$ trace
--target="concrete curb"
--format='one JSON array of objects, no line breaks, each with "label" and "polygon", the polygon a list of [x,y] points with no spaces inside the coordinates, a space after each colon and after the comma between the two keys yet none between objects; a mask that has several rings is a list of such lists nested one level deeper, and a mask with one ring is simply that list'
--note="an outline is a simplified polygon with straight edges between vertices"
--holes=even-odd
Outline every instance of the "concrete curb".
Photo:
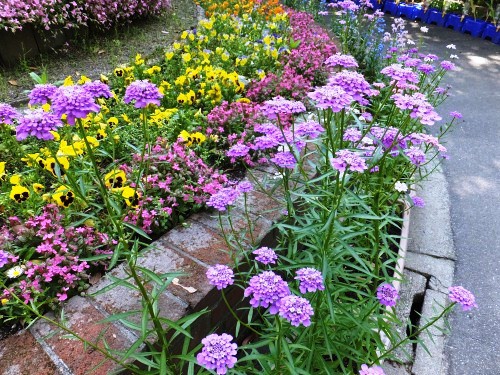
[{"label": "concrete curb", "polygon": [[[453,281],[455,262],[455,254],[450,215],[450,201],[447,182],[440,164],[435,170],[416,190],[416,194],[425,200],[425,208],[413,208],[409,236],[409,240],[401,291],[401,299],[396,312],[402,322],[418,319],[418,327],[423,326],[439,312],[448,303],[447,292]],[[387,375],[446,375],[446,362],[444,353],[446,336],[443,332],[446,328],[442,319],[427,332],[423,332],[419,337],[421,342],[414,347],[409,344],[396,354],[402,364],[390,363],[383,365]],[[400,333],[405,335],[406,327],[399,327]]]}]

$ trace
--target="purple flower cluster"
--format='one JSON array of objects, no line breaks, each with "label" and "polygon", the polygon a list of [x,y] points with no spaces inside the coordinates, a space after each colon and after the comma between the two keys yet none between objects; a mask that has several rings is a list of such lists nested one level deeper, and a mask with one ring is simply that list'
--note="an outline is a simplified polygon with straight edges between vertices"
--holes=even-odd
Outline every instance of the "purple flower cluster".
[{"label": "purple flower cluster", "polygon": [[434,111],[434,107],[428,102],[426,96],[421,93],[415,93],[411,95],[405,94],[396,93],[390,98],[394,99],[396,107],[397,107],[403,110],[411,110],[410,117],[413,118],[418,118],[422,124],[430,125],[434,125],[435,122],[441,120],[441,117]]},{"label": "purple flower cluster", "polygon": [[222,188],[211,196],[206,204],[209,206],[214,208],[219,211],[225,211],[229,206],[233,205],[241,193],[237,189],[231,188]]},{"label": "purple flower cluster", "polygon": [[456,67],[454,63],[444,60],[446,61],[442,61],[440,64],[443,70],[447,71],[454,70]]},{"label": "purple flower cluster", "polygon": [[226,152],[226,156],[227,156],[231,158],[243,157],[247,156],[250,150],[250,147],[242,143],[238,143],[234,145]]},{"label": "purple flower cluster", "polygon": [[0,250],[0,268],[7,264],[9,261],[9,253],[6,252],[2,250]]},{"label": "purple flower cluster", "polygon": [[55,138],[50,132],[55,130],[63,125],[59,117],[49,112],[45,112],[43,109],[39,108],[34,110],[31,110],[21,117],[16,128],[16,139],[20,141],[25,139],[29,136],[33,136],[41,140],[51,140]]},{"label": "purple flower cluster", "polygon": [[351,96],[353,100],[358,102],[362,105],[368,105],[369,103],[365,96],[371,97],[379,94],[379,91],[372,89],[370,84],[368,83],[363,75],[357,72],[349,71],[344,70],[335,74],[330,78],[328,82],[328,86],[340,86],[347,94]]},{"label": "purple flower cluster", "polygon": [[164,96],[160,92],[157,86],[150,82],[146,80],[138,80],[131,83],[127,88],[124,96],[123,101],[128,104],[132,101],[135,101],[135,108],[144,108],[151,104],[159,106],[160,104],[160,99]]},{"label": "purple flower cluster", "polygon": [[112,97],[112,94],[108,85],[98,80],[94,80],[96,81],[87,82],[83,85],[84,89],[91,94],[93,98],[99,98],[101,97],[108,98]]},{"label": "purple flower cluster", "polygon": [[455,302],[461,305],[463,311],[467,311],[478,307],[477,303],[475,301],[475,297],[472,293],[461,286],[453,286],[449,288],[449,297],[452,302]]},{"label": "purple flower cluster", "polygon": [[225,265],[218,264],[209,267],[206,273],[208,279],[210,284],[216,286],[219,291],[234,283],[234,274],[232,269]]},{"label": "purple flower cluster", "polygon": [[381,70],[381,73],[391,78],[391,85],[395,85],[395,87],[402,90],[407,89],[415,90],[419,88],[416,85],[419,81],[418,75],[411,69],[402,67],[401,64],[391,64]]},{"label": "purple flower cluster", "polygon": [[275,264],[278,257],[274,250],[268,247],[262,247],[258,249],[257,249],[252,252],[252,254],[256,255],[255,260],[265,265],[270,264]]},{"label": "purple flower cluster", "polygon": [[418,196],[413,196],[412,199],[413,204],[415,207],[419,207],[421,208],[425,206],[425,202],[424,199]]},{"label": "purple flower cluster", "polygon": [[279,315],[290,322],[294,326],[298,326],[301,324],[307,327],[311,324],[311,317],[314,313],[313,309],[310,303],[307,299],[293,295],[289,295],[284,297],[280,300],[279,309]]},{"label": "purple flower cluster", "polygon": [[336,152],[336,157],[330,159],[333,168],[343,173],[348,167],[350,171],[357,172],[361,173],[368,168],[364,159],[360,155],[355,152],[345,149]]},{"label": "purple flower cluster", "polygon": [[209,335],[202,340],[203,347],[201,352],[196,357],[198,364],[210,370],[216,370],[217,374],[226,374],[228,369],[233,367],[237,361],[236,355],[237,353],[237,344],[232,343],[233,337],[230,335],[224,333],[221,335],[213,334]]},{"label": "purple flower cluster", "polygon": [[0,103],[0,124],[13,124],[13,121],[18,118],[19,114],[13,107],[5,103]]},{"label": "purple flower cluster", "polygon": [[265,101],[261,106],[261,110],[264,115],[271,120],[277,119],[279,117],[280,119],[284,116],[296,114],[301,113],[307,111],[303,103],[298,101],[288,100],[280,96],[278,96],[270,100]]},{"label": "purple flower cluster", "polygon": [[255,308],[261,306],[265,308],[270,307],[270,313],[275,314],[278,312],[280,301],[283,297],[290,295],[290,291],[287,283],[278,275],[271,271],[265,271],[260,274],[252,277],[249,282],[249,286],[245,289],[244,294],[245,298],[251,296],[250,305]]},{"label": "purple flower cluster", "polygon": [[57,89],[52,96],[52,109],[56,116],[60,118],[65,114],[67,123],[74,126],[76,118],[85,118],[90,112],[97,112],[100,110],[100,106],[95,103],[92,95],[81,86],[62,86]]},{"label": "purple flower cluster", "polygon": [[346,129],[344,133],[343,138],[344,141],[357,142],[361,140],[362,136],[362,134],[360,130],[356,128],[352,127],[350,127]]},{"label": "purple flower cluster", "polygon": [[31,105],[42,105],[51,101],[54,94],[57,90],[57,87],[51,84],[36,84],[34,88],[31,91],[28,96],[30,100],[29,103]]},{"label": "purple flower cluster", "polygon": [[322,109],[326,109],[330,108],[334,112],[338,112],[349,107],[354,99],[343,88],[339,86],[328,85],[315,88],[315,90],[309,93],[308,92],[308,97],[316,102],[316,107]]},{"label": "purple flower cluster", "polygon": [[253,186],[251,182],[249,181],[241,181],[237,186],[237,188],[240,193],[248,193],[252,191],[253,190]]},{"label": "purple flower cluster", "polygon": [[382,305],[389,306],[395,306],[396,302],[396,301],[399,297],[397,290],[390,284],[386,283],[382,283],[377,289],[377,298]]},{"label": "purple flower cluster", "polygon": [[301,122],[295,125],[295,134],[301,137],[307,137],[311,139],[315,139],[316,138],[322,133],[325,131],[324,127],[319,123],[315,121],[304,121],[306,122]]},{"label": "purple flower cluster", "polygon": [[297,163],[296,159],[292,152],[288,151],[283,151],[281,152],[277,152],[270,160],[274,163],[281,168],[288,169],[294,169]]},{"label": "purple flower cluster", "polygon": [[374,365],[370,367],[367,366],[369,365],[363,364],[359,372],[359,375],[385,375],[385,374],[382,368],[378,366]]},{"label": "purple flower cluster", "polygon": [[323,291],[325,288],[323,282],[323,277],[321,272],[313,268],[300,268],[296,273],[295,279],[299,281],[299,288],[300,292],[304,294],[308,292],[314,292],[318,290]]},{"label": "purple flower cluster", "polygon": [[339,52],[337,52],[337,53],[331,56],[325,61],[325,65],[329,67],[334,67],[339,66],[345,68],[357,68],[358,64],[356,60],[353,56],[349,55],[346,55]]},{"label": "purple flower cluster", "polygon": [[422,150],[418,147],[413,146],[408,149],[404,150],[404,152],[408,158],[409,158],[411,163],[417,166],[421,166],[424,162],[425,164],[426,156],[423,150]]}]

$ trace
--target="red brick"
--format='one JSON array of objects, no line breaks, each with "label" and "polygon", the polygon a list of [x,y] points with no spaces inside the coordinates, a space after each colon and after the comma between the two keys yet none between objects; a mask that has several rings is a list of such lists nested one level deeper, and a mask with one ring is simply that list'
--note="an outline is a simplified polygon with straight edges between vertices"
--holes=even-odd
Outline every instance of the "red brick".
[{"label": "red brick", "polygon": [[[114,361],[108,360],[98,351],[89,347],[85,348],[82,342],[69,336],[65,331],[41,319],[31,328],[38,337],[43,338],[45,342],[75,375],[91,374],[96,375],[105,375],[110,371],[120,367]],[[65,316],[64,325],[88,341],[104,349],[104,340],[113,350],[124,350],[131,345],[131,341],[116,327],[112,324],[99,322],[106,317],[85,299],[81,297],[73,297],[64,308]]]},{"label": "red brick", "polygon": [[0,341],[0,370],[2,375],[52,375],[58,373],[54,364],[42,348],[36,341],[29,331],[22,331]]},{"label": "red brick", "polygon": [[202,262],[208,265],[221,264],[233,264],[233,254],[229,252],[227,245],[222,237],[215,231],[206,227],[200,223],[191,220],[189,227],[176,227],[159,239],[159,246],[167,246],[172,245]]}]

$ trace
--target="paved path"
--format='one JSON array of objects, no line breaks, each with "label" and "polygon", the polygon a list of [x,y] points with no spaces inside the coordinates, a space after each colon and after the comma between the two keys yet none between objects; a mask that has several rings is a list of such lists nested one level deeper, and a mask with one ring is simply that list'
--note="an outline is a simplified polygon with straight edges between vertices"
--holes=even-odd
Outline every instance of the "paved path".
[{"label": "paved path", "polygon": [[[448,375],[500,375],[500,46],[480,39],[435,26],[429,26],[429,33],[423,34],[418,30],[422,23],[410,23],[408,27],[412,35],[422,37],[425,43],[424,51],[446,58],[450,53],[458,55],[460,59],[455,61],[459,69],[450,75],[446,80],[453,88],[449,91],[453,94],[437,111],[444,117],[454,110],[463,113],[463,119],[447,137],[447,145],[451,159],[444,164],[444,170],[448,181],[451,204],[451,222],[457,259],[454,284],[463,286],[475,294],[479,308],[468,313],[456,309],[450,319],[452,332],[447,344],[445,354],[448,365]],[[456,50],[445,49],[447,44],[456,44]]]}]

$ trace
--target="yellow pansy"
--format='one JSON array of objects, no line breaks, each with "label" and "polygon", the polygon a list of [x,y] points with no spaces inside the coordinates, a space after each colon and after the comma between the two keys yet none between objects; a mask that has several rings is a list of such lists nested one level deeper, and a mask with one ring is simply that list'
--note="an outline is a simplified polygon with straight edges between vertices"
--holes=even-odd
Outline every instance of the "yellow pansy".
[{"label": "yellow pansy", "polygon": [[57,177],[57,170],[59,170],[61,176],[65,174],[65,170],[69,169],[69,161],[67,157],[63,156],[59,157],[57,157],[57,160],[51,157],[46,159],[44,168],[50,172],[55,176]]},{"label": "yellow pansy", "polygon": [[106,174],[104,178],[105,186],[110,189],[120,189],[124,187],[124,185],[127,180],[125,173],[123,170],[115,169]]},{"label": "yellow pansy", "polygon": [[16,185],[20,184],[21,179],[21,175],[17,174],[15,174],[10,177],[9,181],[12,185]]},{"label": "yellow pansy", "polygon": [[168,51],[170,52],[166,52],[165,55],[166,60],[171,60],[173,58],[174,54],[174,52]]},{"label": "yellow pansy", "polygon": [[150,68],[146,70],[146,73],[150,75],[153,75],[157,73],[161,72],[161,67],[155,65]]},{"label": "yellow pansy", "polygon": [[176,51],[177,50],[181,48],[181,44],[177,42],[173,43],[173,47]]},{"label": "yellow pansy", "polygon": [[122,196],[125,200],[127,206],[135,208],[136,206],[137,208],[139,204],[139,200],[140,196],[136,190],[128,186],[127,186],[123,188],[122,192]]},{"label": "yellow pansy", "polygon": [[69,207],[69,205],[73,203],[75,199],[75,196],[73,192],[67,187],[63,185],[56,189],[55,193],[52,194],[52,198],[55,202],[58,205],[62,207]]},{"label": "yellow pansy", "polygon": [[26,187],[19,185],[13,185],[11,189],[9,197],[18,203],[20,203],[27,200],[28,199],[30,195],[29,191]]},{"label": "yellow pansy", "polygon": [[104,129],[98,129],[97,131],[96,138],[97,140],[101,140],[107,137],[107,134]]},{"label": "yellow pansy", "polygon": [[6,175],[5,170],[6,162],[0,162],[0,180]]},{"label": "yellow pansy", "polygon": [[77,83],[81,85],[85,84],[83,83],[91,82],[91,79],[84,75],[81,75],[80,78]]},{"label": "yellow pansy", "polygon": [[49,112],[51,107],[52,106],[48,103],[46,103],[41,106],[41,107],[45,112]]},{"label": "yellow pansy", "polygon": [[189,147],[194,144],[199,144],[203,143],[206,139],[206,136],[199,132],[191,133],[188,132],[184,130],[179,134],[179,138],[181,138],[187,147]]},{"label": "yellow pansy", "polygon": [[186,84],[187,80],[187,76],[183,75],[182,75],[178,77],[177,78],[174,83],[179,86],[184,86],[182,85]]},{"label": "yellow pansy", "polygon": [[37,193],[39,193],[45,188],[44,185],[43,185],[39,183],[34,183],[32,186],[34,191]]},{"label": "yellow pansy", "polygon": [[186,53],[182,54],[182,57],[183,61],[187,63],[187,62],[191,61],[191,57],[192,58],[190,53]]},{"label": "yellow pansy", "polygon": [[100,81],[103,83],[108,84],[109,80],[109,79],[106,75],[102,74],[100,74]]},{"label": "yellow pansy", "polygon": [[[107,125],[112,129],[118,125],[119,121],[117,117],[110,117],[107,121]],[[128,120],[128,116],[126,122],[130,122],[130,120]],[[121,117],[126,116],[125,114]]]},{"label": "yellow pansy", "polygon": [[143,65],[145,62],[141,55],[141,54],[138,53],[135,58],[135,65]]},{"label": "yellow pansy", "polygon": [[118,77],[123,77],[125,76],[125,72],[124,68],[120,67],[114,69],[114,75]]},{"label": "yellow pansy", "polygon": [[64,79],[63,84],[63,86],[70,86],[74,85],[74,80],[73,82],[72,76],[68,76]]},{"label": "yellow pansy", "polygon": [[164,95],[171,87],[171,85],[170,83],[166,81],[162,81],[159,86],[159,89],[160,93]]}]

